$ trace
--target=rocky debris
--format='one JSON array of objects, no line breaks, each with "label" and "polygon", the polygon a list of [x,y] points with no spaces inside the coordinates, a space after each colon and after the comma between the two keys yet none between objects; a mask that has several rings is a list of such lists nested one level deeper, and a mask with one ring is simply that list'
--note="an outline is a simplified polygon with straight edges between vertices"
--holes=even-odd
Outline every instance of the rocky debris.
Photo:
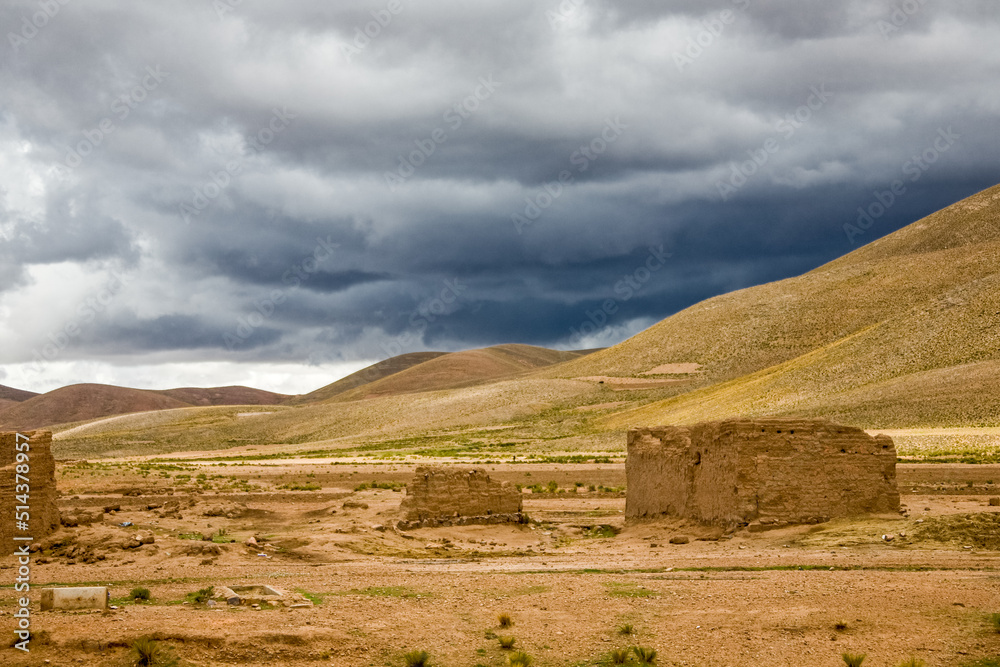
[{"label": "rocky debris", "polygon": [[121,507],[120,503],[115,505],[110,505],[103,508],[104,513],[108,514],[117,512],[121,511]]},{"label": "rocky debris", "polygon": [[194,543],[181,550],[181,554],[195,556],[201,555],[210,556],[219,556],[226,550],[225,546],[212,543]]},{"label": "rocky debris", "polygon": [[990,497],[988,501],[988,505],[991,506],[1000,506],[1000,497]]},{"label": "rocky debris", "polygon": [[341,507],[345,510],[352,509],[368,509],[369,505],[363,502],[348,500],[343,503]]},{"label": "rocky debris", "polygon": [[208,517],[225,517],[230,519],[243,517],[247,510],[246,504],[240,504],[233,503],[231,504],[223,504],[210,506],[203,511],[202,515]]},{"label": "rocky debris", "polygon": [[302,594],[268,585],[235,585],[230,587],[224,586],[213,586],[213,599],[224,602],[231,606],[249,606],[253,608],[259,608],[263,605],[278,606],[289,608],[301,608],[314,606],[312,602]]},{"label": "rocky debris", "polygon": [[669,541],[672,544],[679,545],[688,544],[690,541],[689,537],[682,535],[678,535],[670,538]]},{"label": "rocky debris", "polygon": [[519,524],[528,524],[532,520],[525,514],[520,512],[509,514],[496,514],[484,516],[468,516],[433,518],[421,520],[401,520],[396,523],[396,528],[400,530],[411,530],[421,528],[479,525],[495,525],[512,523]]},{"label": "rocky debris", "polygon": [[101,522],[104,517],[100,514],[87,512],[83,510],[77,510],[73,511],[68,511],[60,515],[60,522],[62,526],[69,527],[76,527]]}]

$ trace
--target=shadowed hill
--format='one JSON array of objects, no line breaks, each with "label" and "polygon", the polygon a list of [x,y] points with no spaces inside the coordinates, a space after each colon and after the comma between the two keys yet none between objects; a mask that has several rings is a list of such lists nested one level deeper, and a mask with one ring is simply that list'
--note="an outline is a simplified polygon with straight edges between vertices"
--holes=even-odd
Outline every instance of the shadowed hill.
[{"label": "shadowed hill", "polygon": [[186,402],[156,392],[97,384],[78,384],[65,387],[37,396],[6,409],[0,415],[3,429],[31,429],[56,424],[88,420],[118,414],[183,407],[191,407]]},{"label": "shadowed hill", "polygon": [[820,415],[869,426],[888,424],[992,424],[1000,420],[1000,351],[1000,186],[996,186],[933,214],[897,232],[801,276],[716,297],[684,310],[617,346],[559,368],[559,375],[584,374],[594,368],[635,375],[663,363],[693,362],[703,364],[704,374],[696,390],[610,417],[605,426],[687,422],[737,415]]},{"label": "shadowed hill", "polygon": [[360,386],[371,383],[419,364],[449,353],[428,351],[403,354],[383,360],[360,370],[312,392],[292,398],[285,403],[291,405],[299,405],[323,401]]},{"label": "shadowed hill", "polygon": [[0,400],[3,400],[15,402],[22,402],[38,395],[37,393],[18,389],[2,385],[0,385]]},{"label": "shadowed hill", "polygon": [[584,376],[600,374],[638,376],[666,363],[697,363],[703,366],[702,383],[732,379],[788,361],[885,321],[905,315],[912,309],[933,307],[957,299],[979,298],[971,293],[998,270],[997,248],[1000,241],[1000,186],[995,186],[927,217],[802,276],[737,291],[703,301],[660,322],[624,342],[560,367],[556,373],[561,377]]},{"label": "shadowed hill", "polygon": [[406,369],[339,395],[334,400],[355,400],[360,398],[460,388],[514,377],[537,369],[577,358],[588,353],[577,351],[561,351],[527,345],[512,344],[445,354]]},{"label": "shadowed hill", "polygon": [[228,386],[211,388],[181,388],[166,390],[159,390],[154,392],[172,398],[193,406],[251,405],[277,405],[288,400],[290,396],[243,386]]}]

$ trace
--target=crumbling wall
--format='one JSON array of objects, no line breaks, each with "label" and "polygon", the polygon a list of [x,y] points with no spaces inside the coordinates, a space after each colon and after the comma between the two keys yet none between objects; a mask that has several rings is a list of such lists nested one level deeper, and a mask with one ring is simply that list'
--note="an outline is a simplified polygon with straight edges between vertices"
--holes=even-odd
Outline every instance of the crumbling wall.
[{"label": "crumbling wall", "polygon": [[881,435],[873,437],[857,428],[838,425],[822,420],[759,419],[709,422],[687,427],[634,428],[628,434],[626,517],[631,518],[670,514],[712,523],[777,525],[823,521],[835,517],[899,511],[899,498],[895,476],[896,450],[890,438]]},{"label": "crumbling wall", "polygon": [[[0,433],[0,555],[12,553],[16,547],[14,536],[31,537],[37,540],[54,532],[59,526],[59,511],[57,505],[57,493],[55,481],[55,465],[51,450],[51,431],[27,431],[20,434],[28,437],[27,462],[27,473],[21,473],[29,479],[28,502],[23,504],[23,487],[19,492],[17,484],[24,484],[16,479],[19,465],[24,466],[25,462],[17,463],[17,443],[25,441],[13,432]],[[17,523],[17,506],[28,504],[28,530],[19,530]]]},{"label": "crumbling wall", "polygon": [[413,480],[408,484],[401,508],[405,519],[409,521],[421,521],[434,518],[459,516],[463,517],[508,514],[518,514],[522,508],[521,494],[515,487],[507,482],[492,481],[484,469],[453,468],[421,466],[416,469]]}]

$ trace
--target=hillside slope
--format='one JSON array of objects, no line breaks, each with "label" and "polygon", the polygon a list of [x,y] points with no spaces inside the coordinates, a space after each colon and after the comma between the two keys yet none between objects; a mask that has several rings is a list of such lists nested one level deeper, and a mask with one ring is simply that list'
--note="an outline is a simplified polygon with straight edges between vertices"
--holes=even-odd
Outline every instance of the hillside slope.
[{"label": "hillside slope", "polygon": [[193,387],[154,391],[159,394],[176,399],[192,406],[254,405],[276,405],[287,401],[290,397],[286,395],[243,386],[228,386],[226,387],[200,388]]},{"label": "hillside slope", "polygon": [[633,424],[688,422],[729,416],[766,414],[826,416],[867,426],[946,424],[987,425],[1000,419],[1000,338],[1000,189],[997,185],[802,276],[723,295],[695,305],[609,350],[560,367],[560,373],[582,373],[593,365],[632,375],[662,363],[695,362],[704,366],[700,389],[608,417],[604,425],[614,429]]},{"label": "hillside slope", "polygon": [[18,389],[2,385],[0,385],[0,400],[5,400],[15,402],[22,402],[38,395],[37,393]]},{"label": "hillside slope", "polygon": [[461,388],[513,377],[534,370],[577,358],[586,353],[574,351],[570,352],[519,344],[511,344],[445,354],[336,396],[333,400],[356,400],[361,398]]},{"label": "hillside slope", "polygon": [[56,424],[88,420],[118,414],[185,407],[190,407],[186,402],[155,392],[98,384],[78,384],[64,387],[32,398],[4,410],[0,417],[0,428],[11,429],[32,429]]},{"label": "hillside slope", "polygon": [[287,401],[287,405],[301,405],[323,401],[360,386],[371,383],[409,368],[416,365],[444,355],[449,353],[432,351],[408,353],[386,359],[371,365],[310,393],[294,397]]},{"label": "hillside slope", "polygon": [[[554,374],[565,377],[605,374],[638,376],[666,363],[697,363],[703,366],[702,384],[735,378],[788,361],[916,308],[931,307],[934,302],[946,303],[975,288],[976,281],[989,278],[998,271],[997,245],[1000,240],[1000,186],[994,186],[801,276],[732,292],[700,302],[656,324],[624,342],[562,366]],[[965,338],[975,338],[971,331]]]}]

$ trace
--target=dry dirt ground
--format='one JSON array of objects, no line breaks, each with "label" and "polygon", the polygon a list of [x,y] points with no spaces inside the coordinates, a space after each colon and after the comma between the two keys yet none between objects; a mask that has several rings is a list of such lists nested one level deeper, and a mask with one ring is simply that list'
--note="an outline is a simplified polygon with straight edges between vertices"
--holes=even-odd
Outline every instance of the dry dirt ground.
[{"label": "dry dirt ground", "polygon": [[[528,486],[554,481],[562,492],[525,494],[529,525],[451,527],[399,532],[393,528],[402,488],[354,489],[374,481],[390,487],[410,477],[414,463],[331,465],[332,461],[259,461],[237,466],[196,465],[190,460],[167,465],[63,463],[58,474],[63,515],[97,522],[63,529],[45,542],[32,567],[35,637],[28,655],[3,647],[2,665],[131,665],[128,644],[139,636],[155,635],[181,665],[403,665],[405,652],[424,649],[439,666],[500,666],[507,660],[497,636],[508,636],[539,665],[608,665],[611,649],[638,645],[656,648],[660,665],[842,665],[841,652],[867,653],[866,667],[894,666],[913,655],[931,665],[963,665],[1000,655],[1000,637],[988,618],[1000,609],[1000,507],[988,506],[988,497],[1000,494],[1000,465],[900,465],[899,475],[907,516],[876,517],[755,533],[714,530],[670,521],[625,526],[622,464],[497,464],[486,466],[492,476]],[[316,603],[306,607],[212,607],[190,601],[190,594],[207,586],[265,584],[293,591]],[[109,585],[115,608],[107,612],[39,612],[38,589],[47,585]],[[0,589],[0,627],[11,627],[16,595],[10,586]],[[139,604],[125,599],[137,585],[149,588],[153,600]],[[0,580],[13,581],[14,559],[0,558]],[[510,613],[514,627],[498,628],[499,613]],[[318,491],[291,491],[294,485],[319,485]],[[629,623],[635,634],[619,633]]]}]

